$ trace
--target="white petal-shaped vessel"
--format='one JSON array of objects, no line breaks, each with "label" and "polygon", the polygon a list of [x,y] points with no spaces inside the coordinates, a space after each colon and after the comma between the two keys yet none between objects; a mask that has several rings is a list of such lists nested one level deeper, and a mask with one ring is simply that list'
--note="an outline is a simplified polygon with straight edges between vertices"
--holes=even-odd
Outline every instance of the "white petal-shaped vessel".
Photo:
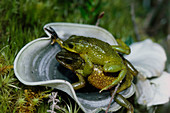
[{"label": "white petal-shaped vessel", "polygon": [[164,50],[159,44],[155,43],[149,39],[143,41],[135,43],[130,46],[132,51],[130,55],[126,56],[127,59],[138,69],[139,73],[137,78],[137,82],[136,86],[137,90],[136,92],[137,98],[137,102],[140,104],[150,106],[162,104],[169,102],[170,96],[170,73],[164,72],[165,65],[166,61],[166,55]]},{"label": "white petal-shaped vessel", "polygon": [[[49,33],[45,31],[49,37],[45,37],[36,39],[29,43],[21,49],[16,58],[14,62],[14,69],[16,77],[24,84],[27,85],[33,85],[31,86],[37,85],[48,86],[54,88],[56,88],[65,92],[73,98],[78,104],[84,112],[91,113],[99,110],[100,109],[106,109],[111,98],[110,93],[106,91],[107,92],[98,93],[98,91],[91,91],[87,90],[90,88],[85,88],[85,90],[81,91],[77,91],[75,92],[71,84],[75,82],[76,81],[76,77],[72,72],[65,68],[60,65],[55,58],[56,55],[61,49],[58,44],[53,45],[52,47],[51,42],[50,34]],[[113,45],[113,44],[117,44],[114,38],[109,32],[102,28],[96,26],[88,25],[77,24],[67,23],[52,23],[44,26],[44,28],[52,27],[57,33],[59,37],[65,40],[70,36],[73,35],[79,35],[89,37],[94,37],[107,42]],[[134,85],[131,86],[131,87],[120,93],[126,98],[128,98],[133,95],[135,90]],[[117,104],[118,103],[113,102],[110,108],[110,111],[116,111],[122,107]]]},{"label": "white petal-shaped vessel", "polygon": [[147,39],[146,40],[139,42],[134,43],[130,46],[131,50],[131,54],[126,56],[126,58],[141,72],[139,73],[143,73],[143,75],[145,78],[149,78],[153,77],[160,76],[164,69],[165,68],[166,56],[164,49],[158,44],[151,41],[153,40]]}]

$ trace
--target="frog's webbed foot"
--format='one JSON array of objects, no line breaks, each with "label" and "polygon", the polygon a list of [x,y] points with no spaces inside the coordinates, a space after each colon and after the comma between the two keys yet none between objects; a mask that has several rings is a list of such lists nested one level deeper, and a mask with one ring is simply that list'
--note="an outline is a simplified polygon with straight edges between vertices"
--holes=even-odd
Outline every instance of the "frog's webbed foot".
[{"label": "frog's webbed foot", "polygon": [[117,41],[118,45],[112,45],[112,48],[116,51],[120,52],[121,53],[128,54],[126,55],[130,54],[130,50],[129,46],[127,46],[124,42],[119,39],[117,39]]},{"label": "frog's webbed foot", "polygon": [[79,81],[72,84],[72,85],[75,90],[83,88],[85,85],[86,84],[85,81],[84,77],[78,72],[80,71],[76,72],[76,74],[78,77]]},{"label": "frog's webbed foot", "polygon": [[62,43],[64,42],[60,39],[55,31],[52,27],[49,27],[49,29],[45,28],[44,29],[51,34],[51,41],[52,39],[51,45],[52,45],[57,42],[62,48]]},{"label": "frog's webbed foot", "polygon": [[126,108],[127,108],[127,113],[134,113],[134,109],[132,104],[121,95],[117,93],[115,96],[114,100],[120,105]]}]

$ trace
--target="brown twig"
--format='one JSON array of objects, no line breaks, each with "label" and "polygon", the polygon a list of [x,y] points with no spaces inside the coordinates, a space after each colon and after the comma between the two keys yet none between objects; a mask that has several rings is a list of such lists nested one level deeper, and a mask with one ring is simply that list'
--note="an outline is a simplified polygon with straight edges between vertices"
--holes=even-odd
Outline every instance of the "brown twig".
[{"label": "brown twig", "polygon": [[99,26],[100,20],[104,15],[104,11],[100,13],[97,20],[96,25],[97,26]]},{"label": "brown twig", "polygon": [[120,83],[118,83],[117,86],[116,86],[111,98],[108,106],[105,112],[106,113],[107,113],[109,109],[113,99],[115,96],[118,89],[120,85]]}]

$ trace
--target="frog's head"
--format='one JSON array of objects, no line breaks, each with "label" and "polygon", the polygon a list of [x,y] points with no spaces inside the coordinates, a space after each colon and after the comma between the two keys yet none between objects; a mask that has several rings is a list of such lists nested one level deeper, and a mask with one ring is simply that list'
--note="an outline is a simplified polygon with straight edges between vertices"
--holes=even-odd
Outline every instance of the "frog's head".
[{"label": "frog's head", "polygon": [[67,40],[63,42],[63,48],[64,48],[69,51],[72,52],[77,53],[81,53],[84,49],[85,45],[80,38],[82,37],[80,36],[71,35],[73,36],[69,37],[69,39],[67,39]]},{"label": "frog's head", "polygon": [[52,43],[51,43],[52,45],[57,42],[61,47],[66,49],[67,50],[71,52],[77,53],[81,53],[84,49],[84,47],[85,47],[87,43],[86,40],[84,40],[83,36],[79,36],[73,35],[69,37],[66,41],[64,41],[58,37],[57,33],[55,31],[52,27],[49,27],[49,29],[45,28],[46,31],[51,34]]},{"label": "frog's head", "polygon": [[79,69],[81,69],[83,65],[84,61],[83,60],[78,54],[68,51],[64,49],[60,49],[62,50],[58,53],[57,52],[56,58],[58,62],[69,69],[73,71]]}]

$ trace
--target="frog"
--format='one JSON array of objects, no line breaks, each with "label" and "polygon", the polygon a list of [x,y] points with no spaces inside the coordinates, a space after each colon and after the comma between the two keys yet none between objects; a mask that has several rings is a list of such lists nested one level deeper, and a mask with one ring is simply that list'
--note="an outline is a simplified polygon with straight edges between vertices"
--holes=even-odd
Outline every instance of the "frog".
[{"label": "frog", "polygon": [[[90,37],[80,36],[74,35],[70,36],[67,40],[64,41],[60,38],[58,36],[54,29],[51,27],[48,28],[50,29],[45,28],[45,30],[49,32],[51,35],[52,40],[52,44],[57,43],[63,48],[71,52],[79,54],[79,56],[83,59],[85,63],[84,62],[83,70],[82,70],[77,73],[81,73],[82,76],[86,77],[92,73],[94,65],[98,65],[102,66],[103,71],[107,73],[112,73],[119,72],[118,76],[113,81],[102,88],[99,92],[101,93],[102,91],[107,90],[111,88],[119,83],[121,83],[127,73],[127,69],[122,59],[119,55],[118,52],[120,53],[127,54],[127,55],[130,54],[130,48],[122,41],[118,39],[118,41],[117,39],[118,45],[111,45],[108,43],[103,41],[96,38]],[[81,75],[77,74],[79,79],[79,83],[81,84],[84,82],[80,76]]]},{"label": "frog", "polygon": [[[132,64],[121,55],[122,58],[127,68],[127,73],[124,80],[121,84],[117,91],[114,99],[118,104],[127,108],[127,112],[132,113],[133,113],[133,105],[128,101],[120,94],[118,93],[126,89],[131,86],[131,84],[133,80],[133,76],[136,76],[138,73],[136,69],[134,68]],[[69,69],[76,73],[77,76],[78,74],[78,77],[82,77],[81,74],[80,69],[81,70],[83,70],[84,64],[85,63],[84,61],[78,54],[74,53],[71,52],[64,49],[62,49],[58,54],[57,52],[56,58],[59,63]],[[102,82],[106,83],[111,80],[115,80],[115,77],[111,76],[108,76],[107,73],[105,73],[100,65],[94,65],[92,73],[87,77],[87,80],[90,84],[98,89],[100,89],[103,87]],[[83,88],[85,86],[85,82],[84,78],[80,78],[80,79],[84,79],[82,81],[84,82],[80,83],[80,82],[73,83],[72,85],[75,90],[82,88],[82,84],[83,84]],[[115,91],[112,89],[110,90],[111,94]],[[77,71],[78,69],[79,71]],[[117,74],[116,72],[115,74]],[[80,85],[81,87],[79,87]]]}]

